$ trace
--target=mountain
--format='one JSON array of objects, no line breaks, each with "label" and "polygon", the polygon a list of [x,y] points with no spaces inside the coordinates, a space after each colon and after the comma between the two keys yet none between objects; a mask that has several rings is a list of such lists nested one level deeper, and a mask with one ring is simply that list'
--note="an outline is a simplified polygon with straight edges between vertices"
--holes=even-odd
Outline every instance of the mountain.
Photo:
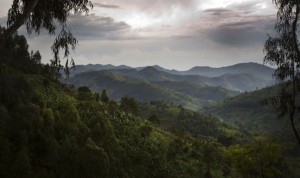
[{"label": "mountain", "polygon": [[[295,139],[291,129],[290,122],[288,118],[277,119],[276,110],[271,106],[262,104],[266,99],[277,95],[280,90],[280,86],[276,85],[271,87],[265,88],[257,91],[249,92],[231,98],[225,99],[225,100],[200,109],[201,112],[208,115],[211,115],[236,124],[245,129],[252,131],[270,132],[272,133],[280,138],[292,140]],[[298,128],[300,129],[300,121],[297,121]],[[298,100],[300,103],[300,96]]]},{"label": "mountain", "polygon": [[124,75],[145,80],[154,81],[173,81],[182,82],[187,81],[198,84],[202,85],[206,85],[216,87],[222,87],[228,90],[241,91],[251,91],[265,87],[273,83],[268,80],[266,80],[259,77],[254,76],[250,74],[225,74],[221,76],[217,77],[209,77],[197,75],[177,75],[157,70],[155,67],[147,67],[140,70],[134,69],[124,69],[118,70],[114,69],[110,71],[112,71]]},{"label": "mountain", "polygon": [[[131,67],[124,65],[116,66],[109,64],[105,65],[97,64],[89,64],[87,65],[76,65],[74,69],[71,69],[70,76],[70,77],[80,73],[92,71],[108,70],[115,69],[132,69]],[[64,71],[62,70],[60,72],[64,77]]]},{"label": "mountain", "polygon": [[195,67],[189,70],[185,71],[179,71],[166,69],[162,67],[157,65],[144,67],[132,68],[128,66],[122,65],[121,66],[105,65],[98,64],[94,65],[91,64],[87,65],[77,65],[74,71],[71,71],[71,77],[77,74],[85,72],[107,70],[122,74],[123,75],[150,81],[185,81],[196,82],[197,84],[206,85],[217,87],[219,86],[225,88],[229,90],[240,91],[251,91],[263,88],[270,85],[273,85],[274,83],[272,76],[274,72],[274,69],[260,64],[254,63],[242,63],[234,65],[225,67],[217,68],[213,68],[205,66],[203,67]]},{"label": "mountain", "polygon": [[[272,77],[274,73],[274,69],[267,66],[256,63],[250,62],[248,63],[241,63],[229,66],[217,68],[215,68],[207,66],[197,66],[185,71],[172,70],[166,69],[157,65],[152,66],[148,66],[154,68],[160,71],[166,72],[171,74],[180,75],[199,75],[209,77],[218,77],[227,74],[249,74],[258,77],[262,78],[265,80],[270,80],[274,79]],[[148,67],[140,67],[135,69],[140,70],[142,70]]]},{"label": "mountain", "polygon": [[196,98],[200,98],[204,100],[221,100],[238,95],[239,94],[241,93],[234,91],[232,91],[228,90],[221,87],[213,87],[206,85],[202,85],[195,83],[187,81],[178,82],[170,81],[158,81],[153,83],[157,84],[159,86],[173,90],[182,93],[192,96]]},{"label": "mountain", "polygon": [[182,93],[166,88],[161,87],[155,84],[145,80],[140,79],[122,75],[109,71],[93,71],[79,74],[66,80],[67,83],[75,85],[76,87],[83,86],[88,86],[92,91],[99,92],[104,89],[107,90],[110,97],[117,100],[126,95],[134,97],[140,101],[162,101],[178,105],[182,105],[187,108],[195,110],[211,102],[200,98],[195,98],[186,94]]},{"label": "mountain", "polygon": [[250,74],[256,77],[259,77],[265,80],[272,80],[272,77],[274,73],[274,69],[257,63],[253,63],[252,62],[248,63],[243,63],[237,64],[230,66],[218,68],[206,67],[208,66],[202,67],[194,67],[189,70],[180,72],[177,74],[186,75],[200,75],[210,77],[216,77],[221,76],[227,74]]}]

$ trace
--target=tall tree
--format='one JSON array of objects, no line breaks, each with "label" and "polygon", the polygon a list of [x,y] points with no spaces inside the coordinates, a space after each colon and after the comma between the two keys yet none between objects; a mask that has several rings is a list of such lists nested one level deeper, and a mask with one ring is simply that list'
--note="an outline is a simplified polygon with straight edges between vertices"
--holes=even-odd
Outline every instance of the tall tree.
[{"label": "tall tree", "polygon": [[274,75],[278,81],[282,82],[282,86],[280,94],[276,97],[270,99],[269,102],[277,108],[279,118],[286,116],[288,116],[292,126],[293,131],[300,146],[300,137],[295,125],[295,119],[300,119],[298,114],[297,116],[297,105],[296,98],[299,92],[299,75],[300,53],[298,37],[299,29],[300,0],[273,0],[273,3],[278,7],[277,18],[276,24],[274,29],[276,33],[276,37],[269,37],[265,44],[265,54],[264,62],[272,65],[276,65],[277,67]]},{"label": "tall tree", "polygon": [[[64,57],[68,58],[70,52],[70,48],[74,50],[78,43],[77,39],[73,36],[67,23],[67,19],[70,14],[79,12],[88,13],[89,9],[93,7],[92,3],[88,0],[21,0],[13,0],[12,5],[8,12],[7,28],[4,32],[0,33],[0,49],[5,47],[7,39],[9,39],[21,26],[25,24],[28,33],[30,34],[33,32],[39,34],[41,30],[45,30],[51,35],[56,37],[53,44],[51,48],[54,55],[54,59],[50,61],[52,65],[59,68],[62,68],[61,61],[59,57],[60,49],[64,50]],[[69,72],[69,66],[74,64],[73,59],[69,61],[67,58],[65,65],[65,71],[68,76]],[[59,27],[60,31],[56,36],[56,33]]]},{"label": "tall tree", "polygon": [[108,103],[109,102],[109,98],[107,94],[106,89],[103,89],[101,95],[100,100],[105,103]]}]

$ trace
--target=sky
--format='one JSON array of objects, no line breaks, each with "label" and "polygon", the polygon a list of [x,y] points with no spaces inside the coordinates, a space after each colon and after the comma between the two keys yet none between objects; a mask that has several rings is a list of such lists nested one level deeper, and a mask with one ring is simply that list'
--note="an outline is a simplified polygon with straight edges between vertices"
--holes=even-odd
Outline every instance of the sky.
[{"label": "sky", "polygon": [[[140,66],[157,65],[170,69],[185,70],[197,66],[204,66],[219,67],[226,66],[238,63],[251,62],[263,63],[263,47],[269,33],[272,35],[276,17],[276,9],[271,0],[92,0],[94,7],[89,13],[89,15],[81,14],[74,14],[69,17],[69,22],[73,33],[79,41],[79,45],[74,53],[71,54],[74,59],[76,64],[102,64],[125,65],[136,67]],[[26,35],[29,43],[32,50],[39,50],[43,57],[43,63],[48,63],[52,56],[50,46],[54,40],[45,33],[38,35],[27,35],[25,29],[21,28],[18,33]],[[6,14],[11,4],[11,0],[0,0],[0,25],[5,26],[6,22]]]}]

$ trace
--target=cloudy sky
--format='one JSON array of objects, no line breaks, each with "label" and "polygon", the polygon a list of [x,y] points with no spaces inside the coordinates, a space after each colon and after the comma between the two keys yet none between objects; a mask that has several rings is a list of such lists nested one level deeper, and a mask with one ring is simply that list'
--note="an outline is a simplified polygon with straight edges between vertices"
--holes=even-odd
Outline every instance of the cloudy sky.
[{"label": "cloudy sky", "polygon": [[[72,55],[75,60],[76,64],[86,64],[91,63],[110,64],[119,65],[123,64],[135,67],[158,64],[166,68],[184,70],[196,66],[206,66],[219,67],[244,62],[255,62],[262,63],[263,59],[263,46],[268,34],[272,34],[276,16],[276,10],[271,0],[92,0],[94,7],[88,16],[81,14],[71,15],[69,22],[76,37],[80,40],[79,45],[76,50]],[[31,48],[42,52],[44,62],[47,63],[51,57],[50,47],[53,39],[49,38],[45,33],[37,37],[33,35],[28,37]],[[5,26],[5,17],[10,6],[11,0],[0,0],[0,25]],[[25,34],[25,29],[20,29],[19,33]]]}]

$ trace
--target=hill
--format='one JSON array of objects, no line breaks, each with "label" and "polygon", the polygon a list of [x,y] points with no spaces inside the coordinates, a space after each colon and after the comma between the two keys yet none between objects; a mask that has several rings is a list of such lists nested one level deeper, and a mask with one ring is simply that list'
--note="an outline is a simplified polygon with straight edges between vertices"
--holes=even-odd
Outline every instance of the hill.
[{"label": "hill", "polygon": [[209,77],[197,75],[177,75],[157,70],[155,67],[147,67],[140,70],[132,69],[110,70],[112,71],[124,75],[145,80],[154,81],[173,81],[182,82],[186,81],[194,83],[201,85],[205,85],[217,87],[222,87],[228,90],[241,91],[251,91],[262,88],[273,83],[268,80],[265,80],[259,77],[256,77],[250,74],[225,74],[218,77]]},{"label": "hill", "polygon": [[257,63],[253,63],[251,62],[249,63],[243,63],[237,64],[230,66],[218,68],[204,67],[195,67],[187,71],[184,71],[180,74],[189,75],[201,75],[211,77],[216,77],[221,76],[227,74],[248,74],[252,75],[256,77],[259,77],[265,80],[272,80],[272,77],[274,73],[274,69]]},{"label": "hill", "polygon": [[[274,69],[264,65],[256,63],[250,62],[248,63],[241,63],[229,66],[216,68],[211,67],[207,66],[197,66],[185,71],[172,70],[166,69],[157,65],[151,66],[149,66],[161,71],[176,75],[197,75],[209,77],[218,77],[227,74],[248,74],[261,78],[265,80],[273,80]],[[140,67],[135,69],[140,70],[142,70],[148,67]]]},{"label": "hill", "polygon": [[241,93],[238,92],[229,90],[228,90],[221,87],[213,87],[206,85],[202,85],[195,83],[187,81],[178,82],[170,81],[158,81],[153,83],[157,84],[159,86],[173,90],[182,93],[198,98],[205,100],[220,100],[235,96]]},{"label": "hill", "polygon": [[[111,70],[112,69],[132,69],[131,67],[124,65],[116,66],[109,64],[105,65],[97,64],[89,64],[87,65],[76,65],[74,69],[71,69],[70,76],[70,77],[80,73],[92,71]],[[65,76],[63,69],[62,71],[61,69],[60,73],[64,78]]]},{"label": "hill", "polygon": [[186,81],[197,82],[198,84],[214,86],[220,86],[229,90],[242,91],[251,91],[263,88],[270,85],[273,85],[274,83],[272,76],[274,72],[274,69],[260,64],[254,63],[241,63],[235,65],[224,67],[219,68],[205,67],[194,67],[191,69],[186,71],[182,71],[172,70],[166,69],[157,65],[144,67],[132,68],[127,66],[99,65],[101,64],[93,65],[80,65],[76,66],[76,71],[71,72],[71,76],[84,72],[92,71],[109,70],[125,75],[146,80],[155,81]]},{"label": "hill", "polygon": [[[265,88],[257,91],[249,92],[239,95],[211,105],[203,108],[199,110],[205,114],[210,114],[216,117],[218,117],[226,121],[229,121],[238,125],[242,128],[252,131],[256,131],[275,134],[277,138],[280,137],[284,140],[293,140],[294,136],[292,132],[289,119],[285,118],[277,119],[276,110],[272,106],[268,105],[264,105],[263,103],[268,97],[276,96],[278,91],[280,90],[280,86],[276,85],[271,87]],[[298,128],[300,128],[300,122],[297,121]]]},{"label": "hill", "polygon": [[166,88],[161,87],[150,82],[145,80],[130,77],[121,75],[110,71],[93,71],[79,74],[66,80],[67,83],[75,85],[76,87],[83,86],[88,86],[92,91],[99,92],[106,88],[110,97],[119,101],[121,97],[126,95],[134,97],[140,101],[162,101],[179,105],[183,105],[184,107],[196,110],[210,102],[206,100],[199,98],[195,98],[184,93],[182,93]]},{"label": "hill", "polygon": [[[203,81],[193,82],[178,79],[173,75],[158,71],[152,67],[148,67],[141,71],[137,71],[133,69],[127,69],[103,71],[97,71],[82,73],[68,79],[64,82],[78,86],[89,86],[93,91],[98,92],[104,89],[107,89],[109,96],[118,101],[122,96],[126,95],[135,97],[138,101],[163,101],[169,103],[173,103],[176,105],[181,105],[186,108],[196,110],[210,103],[230,97],[238,95],[240,92],[231,91],[223,88],[197,84]],[[199,76],[195,76],[197,79],[202,78]],[[145,80],[146,77],[149,80]]]}]

